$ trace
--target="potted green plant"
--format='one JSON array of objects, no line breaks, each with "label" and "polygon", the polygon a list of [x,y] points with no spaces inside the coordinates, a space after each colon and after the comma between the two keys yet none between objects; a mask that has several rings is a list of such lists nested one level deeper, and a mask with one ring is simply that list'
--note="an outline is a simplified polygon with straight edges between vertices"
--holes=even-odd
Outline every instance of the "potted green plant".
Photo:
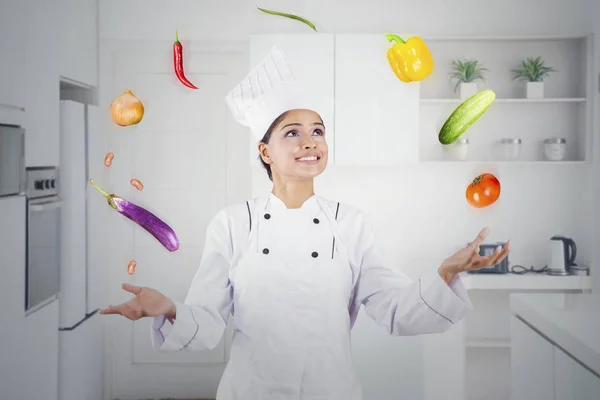
[{"label": "potted green plant", "polygon": [[460,98],[463,100],[472,96],[478,92],[476,80],[486,81],[485,80],[484,72],[488,71],[488,69],[484,68],[478,60],[453,60],[451,66],[452,70],[450,74],[451,80],[455,78],[457,82],[454,89],[454,93],[460,86]]},{"label": "potted green plant", "polygon": [[521,68],[511,70],[514,75],[512,80],[519,79],[527,82],[526,93],[527,98],[544,98],[544,84],[543,79],[551,72],[557,72],[554,68],[545,65],[544,61],[541,56],[534,58],[528,58],[522,61],[522,65]]}]

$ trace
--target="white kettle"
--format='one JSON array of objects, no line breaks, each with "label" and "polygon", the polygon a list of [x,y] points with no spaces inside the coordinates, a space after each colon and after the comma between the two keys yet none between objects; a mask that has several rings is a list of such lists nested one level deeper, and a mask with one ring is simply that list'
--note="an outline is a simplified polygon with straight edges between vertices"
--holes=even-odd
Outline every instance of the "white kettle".
[{"label": "white kettle", "polygon": [[548,244],[549,248],[548,255],[549,257],[548,262],[547,273],[550,275],[560,275],[562,276],[571,274],[571,266],[575,265],[575,260],[577,249],[575,242],[571,239],[563,236],[554,236],[549,239]]}]

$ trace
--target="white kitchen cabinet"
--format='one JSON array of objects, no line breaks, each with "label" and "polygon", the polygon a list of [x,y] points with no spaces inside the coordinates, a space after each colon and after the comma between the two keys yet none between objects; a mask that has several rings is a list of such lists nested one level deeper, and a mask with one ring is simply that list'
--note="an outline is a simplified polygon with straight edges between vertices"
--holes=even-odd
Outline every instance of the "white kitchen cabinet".
[{"label": "white kitchen cabinet", "polygon": [[23,36],[22,27],[25,20],[25,9],[24,2],[16,0],[7,0],[2,2],[0,14],[0,53],[2,57],[0,64],[0,108],[9,106],[16,107],[23,107],[25,103],[25,94],[22,89],[25,84],[23,67],[24,69],[25,47],[22,40]]},{"label": "white kitchen cabinet", "polygon": [[0,399],[29,400],[27,399],[57,400],[58,332],[58,302],[53,302],[25,317],[25,284],[26,252],[26,200],[24,196],[0,197],[0,227],[10,227],[10,234],[5,234],[0,241],[0,266],[2,270],[0,281],[0,292],[2,296],[2,308],[0,312],[0,318],[8,323],[3,324],[0,343]]},{"label": "white kitchen cabinet", "polygon": [[600,398],[600,377],[581,364],[555,344],[516,317],[511,315],[511,359],[512,381],[512,400],[530,399],[561,400],[594,400]]},{"label": "white kitchen cabinet", "polygon": [[[285,54],[296,79],[305,85],[307,93],[313,100],[326,127],[326,134],[329,150],[329,162],[331,163],[335,146],[334,135],[334,36],[330,34],[263,34],[259,35],[252,35],[250,41],[250,68],[254,67],[266,57],[273,45],[279,46]],[[260,165],[258,159],[257,146],[255,142],[250,143],[251,165]]]},{"label": "white kitchen cabinet", "polygon": [[20,390],[21,397],[12,398],[27,400],[31,399],[40,400],[58,400],[58,370],[59,336],[59,304],[56,300],[24,318],[24,332],[21,338],[23,349],[20,357],[23,361],[21,365]]},{"label": "white kitchen cabinet", "polygon": [[0,318],[6,322],[3,326],[0,343],[0,399],[21,399],[21,382],[24,377],[28,377],[23,368],[25,358],[24,354],[26,343],[23,337],[25,327],[24,320],[25,296],[26,234],[25,230],[26,210],[26,201],[24,196],[11,196],[9,197],[0,197],[0,225],[11,231],[4,233],[0,242],[0,262],[2,273],[0,280],[0,292],[2,296],[2,307],[0,311]]},{"label": "white kitchen cabinet", "polygon": [[591,372],[566,353],[554,345],[554,387],[556,400],[594,400],[600,398],[600,378]]},{"label": "white kitchen cabinet", "polygon": [[554,346],[546,340],[518,318],[511,316],[511,360],[512,400],[555,399],[552,380],[553,372],[553,358]]},{"label": "white kitchen cabinet", "polygon": [[[337,165],[388,166],[417,163],[419,159],[419,102],[420,84],[416,82],[408,84],[399,81],[389,66],[386,53],[390,45],[384,35],[354,34],[331,35],[327,34],[289,34],[275,35],[252,35],[250,43],[250,66],[253,67],[265,57],[273,45],[279,45],[287,55],[296,78],[305,84],[310,95],[314,96],[319,111],[326,125],[329,150],[329,163]],[[255,143],[251,143],[251,165],[259,165]]]},{"label": "white kitchen cabinet", "polygon": [[97,0],[59,0],[60,20],[58,31],[59,74],[63,77],[91,86],[97,86],[98,56],[98,49]]},{"label": "white kitchen cabinet", "polygon": [[57,51],[58,43],[57,29],[60,24],[60,13],[53,2],[37,0],[24,2],[26,9],[26,23],[22,28],[23,32],[21,37],[26,44],[26,51],[22,70],[19,74],[26,78],[26,82],[22,87],[26,97],[25,102],[26,113],[24,125],[26,132],[25,136],[26,146],[25,158],[27,166],[57,166],[59,162],[59,80]]},{"label": "white kitchen cabinet", "polygon": [[387,58],[387,50],[391,45],[383,34],[342,34],[335,37],[335,143],[334,164],[339,165],[364,166],[388,166],[419,163],[419,104],[420,82],[405,83],[400,81],[392,71]]},{"label": "white kitchen cabinet", "polygon": [[10,63],[14,64],[8,72],[2,71],[2,80],[7,79],[5,74],[10,72],[13,83],[19,95],[13,102],[22,102],[26,110],[23,126],[26,130],[26,166],[59,166],[59,109],[61,76],[76,81],[93,86],[97,84],[97,9],[95,0],[78,1],[74,0],[62,0],[58,3],[39,0],[22,2],[19,12],[23,17],[23,24],[19,25],[18,33],[12,34],[11,39],[23,47],[23,54]]}]

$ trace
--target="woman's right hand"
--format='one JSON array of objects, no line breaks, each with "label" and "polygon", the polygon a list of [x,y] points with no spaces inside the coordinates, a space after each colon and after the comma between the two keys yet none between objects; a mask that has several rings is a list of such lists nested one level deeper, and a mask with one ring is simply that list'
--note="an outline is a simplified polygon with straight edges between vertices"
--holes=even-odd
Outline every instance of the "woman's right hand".
[{"label": "woman's right hand", "polygon": [[176,307],[172,300],[156,290],[151,288],[135,286],[125,283],[121,287],[126,291],[132,293],[135,297],[126,302],[116,306],[110,306],[99,311],[99,314],[119,314],[131,320],[137,320],[146,317],[156,317],[164,314],[167,318],[174,319],[176,312]]}]

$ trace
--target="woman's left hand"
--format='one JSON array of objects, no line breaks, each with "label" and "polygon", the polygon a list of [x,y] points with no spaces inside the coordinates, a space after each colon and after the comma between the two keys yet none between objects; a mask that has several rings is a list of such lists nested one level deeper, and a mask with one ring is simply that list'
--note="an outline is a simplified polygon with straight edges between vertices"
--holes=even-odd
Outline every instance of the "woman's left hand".
[{"label": "woman's left hand", "polygon": [[505,247],[498,246],[492,255],[482,257],[479,253],[479,246],[483,243],[489,232],[487,226],[479,233],[474,241],[448,258],[443,261],[438,271],[440,275],[448,285],[453,280],[457,273],[465,271],[478,270],[499,263],[509,254],[510,240],[506,242]]}]

